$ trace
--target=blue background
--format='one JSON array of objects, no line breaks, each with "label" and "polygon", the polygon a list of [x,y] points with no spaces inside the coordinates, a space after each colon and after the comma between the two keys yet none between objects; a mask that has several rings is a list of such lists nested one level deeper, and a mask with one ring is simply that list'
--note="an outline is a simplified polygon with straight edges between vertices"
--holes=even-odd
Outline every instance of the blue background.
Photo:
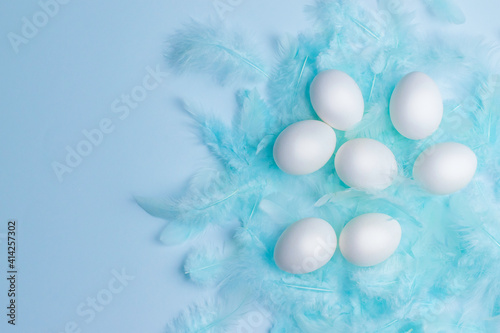
[{"label": "blue background", "polygon": [[[122,121],[112,110],[112,102],[143,84],[148,67],[166,70],[162,55],[166,38],[191,17],[204,20],[210,16],[220,20],[212,0],[163,1],[68,1],[27,44],[20,45],[16,54],[7,37],[10,31],[20,35],[23,17],[30,19],[41,10],[36,0],[21,2],[5,1],[0,4],[0,154],[2,163],[0,167],[0,332],[65,332],[66,323],[75,322],[82,332],[163,332],[167,322],[190,303],[212,293],[188,283],[181,269],[182,262],[191,243],[175,247],[164,247],[157,239],[164,222],[145,213],[133,201],[133,195],[156,195],[181,193],[190,175],[209,160],[209,155],[192,132],[189,119],[179,108],[178,98],[191,100],[228,117],[235,108],[234,92],[238,87],[219,87],[205,75],[168,76]],[[260,42],[265,57],[271,57],[276,38],[305,29],[310,25],[302,11],[307,1],[287,1],[243,0],[223,16],[223,20],[247,30]],[[494,0],[470,1],[460,0],[468,22],[457,29],[498,41],[500,37],[500,3]],[[11,218],[18,219],[18,315],[16,328],[6,324],[7,282],[3,277],[6,270],[6,223]],[[75,147],[85,138],[81,131],[96,129],[103,118],[110,118],[115,129],[70,173],[63,175],[63,182],[59,181],[51,166],[54,161],[63,163],[67,153],[66,146]],[[87,323],[77,312],[79,305],[107,288],[114,271],[124,271],[135,278]],[[220,232],[214,231],[212,237],[222,237]]]}]

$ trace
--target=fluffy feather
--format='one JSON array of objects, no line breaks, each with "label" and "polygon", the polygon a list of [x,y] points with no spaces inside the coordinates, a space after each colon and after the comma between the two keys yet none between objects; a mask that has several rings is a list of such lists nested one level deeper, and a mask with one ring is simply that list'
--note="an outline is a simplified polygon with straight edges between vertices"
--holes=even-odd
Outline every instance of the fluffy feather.
[{"label": "fluffy feather", "polygon": [[439,19],[448,22],[456,24],[463,24],[465,21],[465,16],[463,12],[457,5],[452,2],[454,1],[446,0],[424,0],[424,2],[433,15],[434,15]]},{"label": "fluffy feather", "polygon": [[212,170],[206,170],[200,173],[192,181],[185,195],[180,198],[154,198],[136,197],[137,203],[145,210],[152,215],[167,220],[168,224],[162,232],[159,239],[166,245],[175,245],[203,231],[209,224],[213,224],[213,219],[217,217],[220,226],[231,221],[230,215],[234,213],[234,204],[237,200],[244,193],[244,189],[236,187],[232,184],[227,182],[229,175],[227,174]]},{"label": "fluffy feather", "polygon": [[184,311],[167,326],[167,333],[190,333],[194,332],[219,333],[250,332],[254,330],[258,326],[264,327],[268,319],[269,315],[266,309],[260,306],[256,302],[251,290],[243,287],[237,291],[230,293],[221,292],[219,297],[212,297],[203,302],[198,303],[193,305]]},{"label": "fluffy feather", "polygon": [[225,268],[225,261],[229,260],[230,253],[226,253],[228,250],[216,245],[207,245],[194,249],[188,256],[185,262],[184,268],[185,272],[193,282],[203,285],[212,285],[219,282]]},{"label": "fluffy feather", "polygon": [[268,75],[262,61],[258,56],[257,47],[250,42],[248,36],[238,33],[233,29],[226,29],[216,24],[203,24],[192,20],[171,36],[165,56],[172,68],[178,72],[189,71],[199,71],[212,74],[215,80],[221,84],[225,84],[230,81],[245,80],[255,81],[265,79]]}]

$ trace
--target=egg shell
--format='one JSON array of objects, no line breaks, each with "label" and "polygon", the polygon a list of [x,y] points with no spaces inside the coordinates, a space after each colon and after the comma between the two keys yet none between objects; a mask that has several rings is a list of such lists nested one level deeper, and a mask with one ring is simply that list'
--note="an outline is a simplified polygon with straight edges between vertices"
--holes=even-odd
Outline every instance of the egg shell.
[{"label": "egg shell", "polygon": [[393,125],[400,134],[410,139],[417,140],[427,137],[437,130],[441,122],[443,114],[443,103],[440,91],[436,83],[427,74],[420,72],[412,72],[403,77],[396,86],[391,97],[390,104],[390,115]]},{"label": "egg shell", "polygon": [[372,139],[364,138],[358,138],[345,142],[339,149],[335,157],[335,169],[340,179],[347,185],[351,187],[363,190],[381,190],[390,186],[397,175],[398,169],[397,163],[394,155],[390,149],[380,142]]},{"label": "egg shell", "polygon": [[336,144],[336,135],[333,129],[325,123],[315,120],[306,120],[292,124],[282,131],[276,140],[274,145],[273,152],[274,159],[279,168],[286,173],[294,175],[305,175],[317,171],[327,163],[332,156],[334,152]]},{"label": "egg shell", "polygon": [[300,274],[312,272],[324,266],[331,258],[336,250],[337,242],[336,233],[330,224],[324,220],[319,218],[310,217],[298,221],[289,226],[281,235],[274,249],[274,259],[277,265],[282,270],[294,274]]},{"label": "egg shell", "polygon": [[354,80],[347,74],[341,71],[332,69],[320,72],[313,80],[310,87],[310,96],[312,105],[317,114],[321,119],[332,127],[336,129],[345,131],[351,128],[361,120],[364,112],[364,102],[361,90]]},{"label": "egg shell", "polygon": [[444,195],[453,193],[467,186],[474,176],[477,166],[477,158],[473,151],[468,147],[462,144],[453,142],[446,142],[437,144],[426,149],[418,157],[413,168],[413,176],[425,189],[434,194]]},{"label": "egg shell", "polygon": [[395,252],[399,245],[402,233],[400,223],[389,215],[378,213],[367,213],[359,216],[353,219],[346,224],[339,237],[339,248],[344,258],[353,264],[365,267],[376,265],[386,260]]}]

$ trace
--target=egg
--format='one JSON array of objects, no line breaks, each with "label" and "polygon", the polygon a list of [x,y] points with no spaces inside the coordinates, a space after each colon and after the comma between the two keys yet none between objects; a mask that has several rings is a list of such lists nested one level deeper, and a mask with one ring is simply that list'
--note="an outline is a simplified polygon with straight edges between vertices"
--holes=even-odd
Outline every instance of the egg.
[{"label": "egg", "polygon": [[364,100],[360,88],[352,78],[347,74],[341,71],[332,69],[320,72],[313,80],[310,86],[310,95],[311,103],[318,116],[325,122],[335,129],[346,131],[351,128],[361,120],[364,112]]},{"label": "egg", "polygon": [[330,224],[324,220],[319,218],[310,217],[302,219],[292,224],[282,233],[274,249],[274,259],[277,265],[282,270],[294,274],[300,274],[312,272],[324,266],[331,258],[336,250],[337,241],[336,233]]},{"label": "egg", "polygon": [[421,72],[412,72],[403,77],[396,86],[391,97],[390,104],[390,117],[394,126],[399,133],[407,138],[415,140],[422,139],[429,136],[438,129],[442,119],[443,113],[443,103],[440,91],[436,83],[427,75]]},{"label": "egg", "polygon": [[316,171],[325,165],[332,156],[334,152],[336,144],[336,135],[333,129],[325,123],[315,120],[306,120],[292,124],[282,131],[276,140],[274,145],[273,152],[274,159],[279,168],[286,173],[294,175],[305,175]]},{"label": "egg", "polygon": [[348,222],[342,231],[339,237],[339,248],[344,258],[353,264],[364,267],[376,265],[386,260],[395,252],[399,245],[402,232],[400,224],[395,219],[388,215],[379,213],[367,213],[359,216]]},{"label": "egg", "polygon": [[339,148],[334,161],[337,174],[342,181],[347,185],[351,187],[363,190],[381,190],[390,186],[397,175],[398,169],[397,163],[394,155],[389,148],[380,142],[372,139],[364,138],[358,138],[346,142]]},{"label": "egg", "polygon": [[462,144],[453,142],[446,142],[437,144],[426,149],[418,157],[413,168],[413,176],[425,189],[434,194],[444,195],[453,193],[467,186],[474,176],[477,166],[477,158],[473,151],[468,147]]}]

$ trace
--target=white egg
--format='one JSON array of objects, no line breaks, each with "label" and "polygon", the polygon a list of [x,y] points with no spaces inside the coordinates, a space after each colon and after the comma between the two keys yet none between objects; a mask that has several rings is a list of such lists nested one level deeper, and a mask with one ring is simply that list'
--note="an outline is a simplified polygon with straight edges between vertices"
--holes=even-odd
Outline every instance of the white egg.
[{"label": "white egg", "polygon": [[403,77],[396,86],[391,97],[390,104],[390,115],[393,125],[400,134],[410,139],[418,140],[429,136],[438,129],[442,119],[443,113],[443,101],[437,84],[427,75],[421,72],[412,72]]},{"label": "white egg", "polygon": [[347,185],[351,187],[363,190],[381,190],[390,186],[397,175],[398,167],[394,155],[389,148],[380,142],[372,139],[364,138],[359,138],[345,142],[339,149],[335,157],[335,169],[340,179]]},{"label": "white egg", "polygon": [[282,131],[276,140],[274,145],[273,152],[274,159],[279,168],[286,173],[294,175],[302,175],[311,173],[318,170],[326,164],[333,154],[336,144],[336,135],[333,129],[326,124],[316,120],[306,120],[292,124]]},{"label": "white egg", "polygon": [[413,167],[413,177],[425,188],[431,193],[444,195],[453,193],[467,186],[474,176],[477,166],[477,158],[473,151],[465,145],[453,142],[437,144],[428,148],[419,155]]},{"label": "white egg", "polygon": [[310,95],[312,106],[320,118],[325,122],[334,128],[340,130],[347,130],[351,128],[361,120],[364,112],[364,100],[360,88],[352,78],[347,74],[338,70],[326,70],[319,73],[312,82],[310,88]]},{"label": "white egg", "polygon": [[278,267],[284,271],[294,274],[299,274],[308,273],[318,269],[326,264],[331,258],[336,250],[337,242],[336,233],[330,224],[324,220],[319,218],[306,218],[298,221],[289,226],[281,235],[274,249],[274,259]]},{"label": "white egg", "polygon": [[344,258],[353,264],[360,266],[372,266],[380,263],[386,260],[395,252],[399,245],[402,233],[400,224],[389,215],[377,213],[362,214],[348,222],[342,231],[339,238],[339,248]]}]

